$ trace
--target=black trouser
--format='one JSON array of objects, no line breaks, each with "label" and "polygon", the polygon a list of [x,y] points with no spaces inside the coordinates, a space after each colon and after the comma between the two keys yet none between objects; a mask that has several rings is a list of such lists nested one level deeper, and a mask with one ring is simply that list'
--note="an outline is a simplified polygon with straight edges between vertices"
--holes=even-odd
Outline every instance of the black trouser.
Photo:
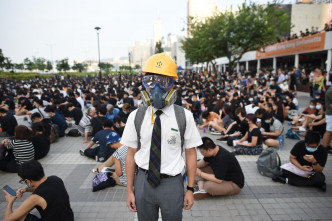
[{"label": "black trouser", "polygon": [[302,177],[292,173],[286,170],[282,170],[283,176],[287,178],[288,178],[288,184],[296,186],[307,186],[320,187],[325,181],[325,175],[322,173],[316,173],[309,178]]},{"label": "black trouser", "polygon": [[0,170],[4,171],[5,172],[17,173],[18,172],[19,164],[18,165],[13,154],[13,151],[11,150],[6,150],[4,146],[0,146]]}]

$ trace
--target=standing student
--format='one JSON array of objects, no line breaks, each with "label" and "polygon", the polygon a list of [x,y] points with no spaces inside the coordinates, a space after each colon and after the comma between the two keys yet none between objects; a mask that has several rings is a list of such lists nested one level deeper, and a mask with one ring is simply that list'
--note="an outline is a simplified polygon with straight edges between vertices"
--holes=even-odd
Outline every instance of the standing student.
[{"label": "standing student", "polygon": [[[195,147],[201,145],[202,142],[191,112],[174,105],[176,95],[173,90],[174,82],[178,77],[176,64],[170,57],[163,53],[159,53],[149,58],[143,71],[145,75],[143,78],[143,84],[146,89],[144,97],[144,103],[148,105],[138,134],[134,124],[139,109],[134,111],[129,115],[121,141],[121,143],[128,146],[126,161],[127,187],[127,206],[131,212],[138,212],[138,221],[157,221],[160,208],[163,220],[182,221],[182,208],[188,210],[192,207],[194,202],[193,195],[193,190],[197,158]],[[188,179],[188,186],[186,192],[184,191],[183,178],[181,172],[184,170],[185,162],[182,157],[181,135],[175,112],[181,113],[186,124],[183,136],[183,146],[186,156],[186,163]],[[138,168],[136,175],[134,171]]]}]

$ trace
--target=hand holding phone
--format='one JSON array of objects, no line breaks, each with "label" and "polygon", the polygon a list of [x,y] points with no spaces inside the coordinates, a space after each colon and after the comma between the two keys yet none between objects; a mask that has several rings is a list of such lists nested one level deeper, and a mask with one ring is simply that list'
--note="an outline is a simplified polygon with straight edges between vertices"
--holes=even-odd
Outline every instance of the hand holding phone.
[{"label": "hand holding phone", "polygon": [[11,195],[16,197],[16,193],[12,188],[7,185],[6,184],[3,188],[3,190],[4,190]]}]

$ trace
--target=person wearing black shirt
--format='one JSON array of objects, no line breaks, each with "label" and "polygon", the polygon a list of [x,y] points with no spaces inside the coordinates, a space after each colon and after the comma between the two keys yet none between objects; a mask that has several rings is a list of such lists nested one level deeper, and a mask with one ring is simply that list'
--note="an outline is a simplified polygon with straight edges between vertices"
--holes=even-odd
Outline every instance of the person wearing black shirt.
[{"label": "person wearing black shirt", "polygon": [[0,126],[2,131],[0,133],[0,137],[5,137],[14,136],[15,127],[18,125],[16,118],[11,114],[7,113],[6,109],[0,108]]},{"label": "person wearing black shirt", "polygon": [[31,136],[31,140],[34,147],[35,153],[35,160],[37,160],[41,159],[47,155],[50,149],[50,142],[49,137],[46,137],[43,133],[44,130],[43,125],[41,122],[37,122],[32,124],[31,128],[33,132],[33,135]]},{"label": "person wearing black shirt", "polygon": [[271,179],[276,182],[287,183],[296,186],[311,186],[316,187],[320,189],[325,192],[326,190],[325,176],[323,172],[327,159],[328,154],[326,149],[320,143],[320,136],[318,132],[314,131],[307,131],[304,141],[298,141],[292,149],[290,153],[290,162],[298,168],[303,171],[314,172],[310,177],[302,177],[295,174],[289,171],[282,169],[282,176],[276,176]]},{"label": "person wearing black shirt", "polygon": [[197,163],[197,171],[196,169],[197,183],[200,189],[194,193],[194,198],[198,200],[206,197],[210,195],[215,196],[221,195],[226,196],[238,194],[244,186],[244,176],[241,168],[237,160],[233,154],[229,152],[225,149],[220,146],[215,145],[211,139],[207,137],[202,137],[203,144],[198,147],[204,158]]},{"label": "person wearing black shirt", "polygon": [[246,117],[247,120],[249,125],[249,129],[246,133],[246,135],[238,141],[234,141],[234,154],[237,155],[243,154],[248,155],[259,155],[262,151],[263,150],[262,139],[261,131],[259,129],[256,124],[257,119],[255,114],[247,114]]},{"label": "person wearing black shirt", "polygon": [[16,110],[16,115],[20,115],[25,114],[29,111],[31,111],[33,108],[33,106],[29,100],[25,97],[20,97],[18,103],[18,108]]},{"label": "person wearing black shirt", "polygon": [[106,107],[101,107],[99,112],[99,116],[95,117],[91,119],[91,124],[92,130],[91,135],[93,138],[96,134],[98,132],[102,130],[103,130],[103,123],[107,120],[109,119],[105,117],[107,111]]},{"label": "person wearing black shirt", "polygon": [[[8,203],[6,211],[4,215],[4,220],[29,220],[68,221],[74,221],[74,215],[70,205],[69,195],[61,178],[54,176],[45,177],[43,166],[36,160],[31,160],[20,165],[18,172],[19,177],[21,178],[20,183],[25,184],[26,187],[16,190],[16,196],[11,195],[4,190],[6,199]],[[18,208],[13,211],[12,207],[17,198],[21,198],[25,192],[33,192],[30,196],[26,198],[22,204]],[[40,212],[41,218],[28,213],[35,208]]]},{"label": "person wearing black shirt", "polygon": [[43,135],[48,138],[50,137],[51,133],[51,127],[52,121],[48,118],[42,118],[40,114],[41,113],[34,113],[33,115],[32,113],[31,119],[33,123],[37,122],[41,122],[43,125]]},{"label": "person wearing black shirt", "polygon": [[69,118],[66,119],[69,121],[74,120],[76,125],[78,125],[83,116],[83,113],[81,109],[76,107],[71,103],[68,103],[67,106],[67,108],[69,112]]}]

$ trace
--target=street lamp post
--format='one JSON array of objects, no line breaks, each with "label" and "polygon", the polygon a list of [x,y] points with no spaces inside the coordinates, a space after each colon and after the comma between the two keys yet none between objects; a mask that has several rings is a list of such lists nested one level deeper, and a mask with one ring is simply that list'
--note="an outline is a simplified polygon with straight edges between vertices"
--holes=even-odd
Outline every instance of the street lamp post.
[{"label": "street lamp post", "polygon": [[129,70],[131,74],[131,53],[129,51],[128,55],[129,61]]},{"label": "street lamp post", "polygon": [[102,28],[98,27],[93,28],[97,31],[97,35],[98,47],[98,51],[99,63],[98,67],[99,65],[99,80],[101,83],[101,78],[102,78],[101,74],[100,59],[100,53],[99,38],[99,30]]}]

